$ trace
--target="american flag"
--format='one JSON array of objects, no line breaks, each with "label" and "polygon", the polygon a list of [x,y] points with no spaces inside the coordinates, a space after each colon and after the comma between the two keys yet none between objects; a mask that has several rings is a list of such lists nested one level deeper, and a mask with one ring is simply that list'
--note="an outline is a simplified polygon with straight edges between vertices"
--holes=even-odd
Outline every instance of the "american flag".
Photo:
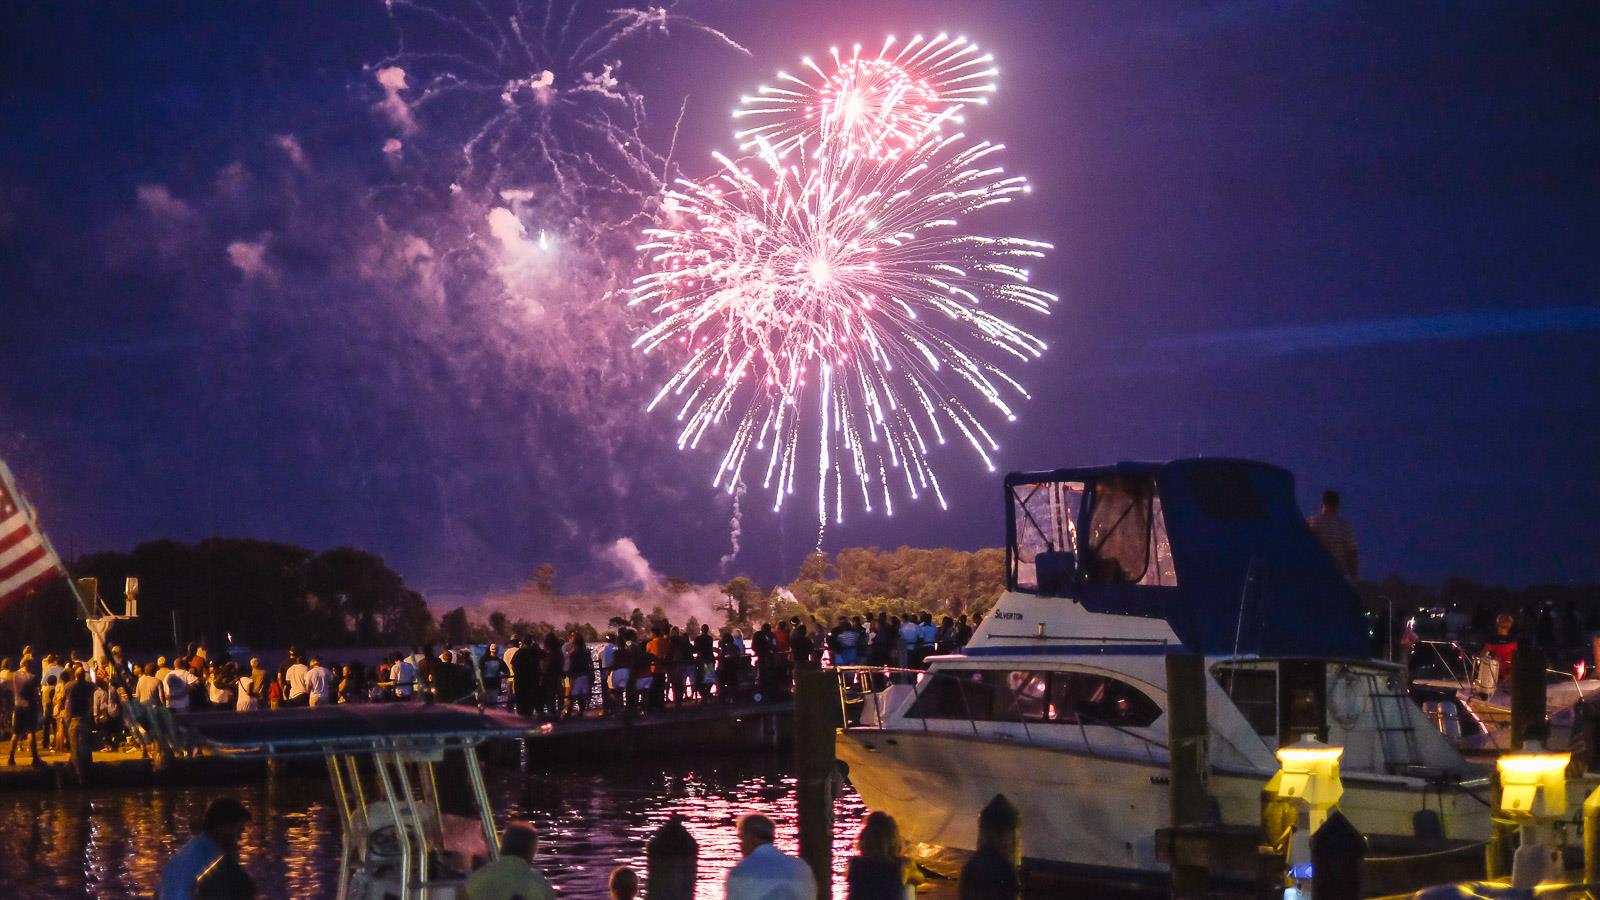
[{"label": "american flag", "polygon": [[12,481],[9,470],[0,461],[0,608],[15,599],[20,599],[64,572],[65,568],[37,526],[31,510]]}]

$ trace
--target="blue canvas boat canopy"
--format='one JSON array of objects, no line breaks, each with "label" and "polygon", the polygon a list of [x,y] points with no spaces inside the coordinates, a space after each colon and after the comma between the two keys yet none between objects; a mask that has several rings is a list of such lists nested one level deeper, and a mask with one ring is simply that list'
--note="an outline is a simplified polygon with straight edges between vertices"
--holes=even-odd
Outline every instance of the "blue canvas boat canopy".
[{"label": "blue canvas boat canopy", "polygon": [[1214,655],[1237,653],[1365,659],[1371,655],[1358,593],[1313,536],[1296,502],[1293,475],[1276,465],[1237,459],[1188,459],[1169,462],[1128,462],[1106,466],[1008,474],[1006,479],[1008,588],[1076,601],[1092,612],[1164,618],[1188,650]]}]

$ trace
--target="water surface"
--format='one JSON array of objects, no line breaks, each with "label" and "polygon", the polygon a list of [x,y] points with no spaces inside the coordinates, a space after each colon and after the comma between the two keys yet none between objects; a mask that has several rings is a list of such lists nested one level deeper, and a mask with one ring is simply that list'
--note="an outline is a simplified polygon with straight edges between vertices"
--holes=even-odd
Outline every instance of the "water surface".
[{"label": "water surface", "polygon": [[[645,842],[672,813],[678,813],[699,844],[699,898],[720,898],[722,877],[739,858],[733,820],[744,812],[762,812],[778,822],[781,848],[795,852],[795,781],[788,772],[789,756],[756,754],[713,759],[637,759],[528,771],[488,766],[486,776],[499,822],[507,815],[529,819],[542,834],[538,864],[564,897],[604,899],[607,875],[617,865],[631,865],[643,876]],[[136,898],[152,896],[161,864],[188,838],[190,822],[222,788],[198,786],[5,794],[0,801],[0,897],[47,898]],[[245,835],[245,859],[263,897],[332,898],[340,844],[338,817],[325,779],[307,775],[281,775],[231,790],[257,815]],[[848,787],[836,803],[835,866],[841,869],[866,810]]]}]

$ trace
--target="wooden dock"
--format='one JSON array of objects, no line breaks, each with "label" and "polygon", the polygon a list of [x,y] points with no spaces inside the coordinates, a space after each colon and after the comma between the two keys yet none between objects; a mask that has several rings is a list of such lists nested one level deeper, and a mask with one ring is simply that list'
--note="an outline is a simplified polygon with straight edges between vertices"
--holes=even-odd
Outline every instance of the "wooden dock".
[{"label": "wooden dock", "polygon": [[[696,703],[638,715],[602,715],[592,712],[582,717],[547,723],[529,722],[527,733],[516,739],[490,742],[479,749],[486,765],[526,765],[577,758],[619,758],[645,751],[655,755],[689,753],[703,750],[740,751],[778,748],[789,740],[793,706],[787,701],[763,703]],[[233,783],[263,776],[268,764],[258,758],[208,752],[176,760],[162,769],[137,750],[95,751],[90,781],[96,786],[190,783]],[[21,748],[15,765],[7,766],[0,757],[0,790],[70,789],[79,786],[66,752],[47,752],[40,755],[44,765],[36,767]]]}]

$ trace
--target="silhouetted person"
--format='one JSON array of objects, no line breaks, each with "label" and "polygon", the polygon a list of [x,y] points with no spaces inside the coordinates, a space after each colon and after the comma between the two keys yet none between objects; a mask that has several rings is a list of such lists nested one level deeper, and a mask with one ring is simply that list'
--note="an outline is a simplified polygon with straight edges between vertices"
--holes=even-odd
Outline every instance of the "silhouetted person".
[{"label": "silhouetted person", "polygon": [[757,813],[739,818],[737,829],[743,859],[728,872],[725,884],[725,900],[816,900],[816,887],[814,876],[806,863],[784,853],[774,846],[775,824],[768,818]]},{"label": "silhouetted person", "polygon": [[7,765],[15,765],[15,755],[19,740],[26,738],[33,766],[44,766],[39,756],[38,731],[41,724],[41,701],[39,667],[32,657],[25,654],[9,685],[0,686],[12,692],[12,730]]},{"label": "silhouetted person", "polygon": [[230,898],[234,900],[246,900],[255,896],[254,885],[239,861],[239,845],[245,826],[252,817],[240,802],[230,797],[218,797],[208,806],[198,833],[180,849],[162,870],[157,900],[200,900],[204,898]]},{"label": "silhouetted person", "polygon": [[1359,564],[1357,545],[1353,530],[1349,524],[1339,513],[1341,499],[1336,491],[1328,490],[1323,493],[1321,509],[1306,521],[1311,531],[1333,560],[1339,571],[1353,581],[1359,576]]},{"label": "silhouetted person", "polygon": [[555,895],[548,881],[532,864],[537,848],[537,832],[527,822],[510,822],[502,833],[500,857],[473,872],[465,886],[464,893],[467,900],[553,900]]},{"label": "silhouetted person", "polygon": [[849,859],[847,865],[847,900],[905,900],[908,894],[908,878],[911,868],[903,852],[903,844],[895,820],[885,812],[875,811],[868,815],[858,837],[858,855]]},{"label": "silhouetted person", "polygon": [[519,648],[512,658],[512,664],[514,692],[514,709],[520,714],[531,717],[537,715],[542,694],[543,663],[544,651],[536,642],[530,640],[527,644]]}]

